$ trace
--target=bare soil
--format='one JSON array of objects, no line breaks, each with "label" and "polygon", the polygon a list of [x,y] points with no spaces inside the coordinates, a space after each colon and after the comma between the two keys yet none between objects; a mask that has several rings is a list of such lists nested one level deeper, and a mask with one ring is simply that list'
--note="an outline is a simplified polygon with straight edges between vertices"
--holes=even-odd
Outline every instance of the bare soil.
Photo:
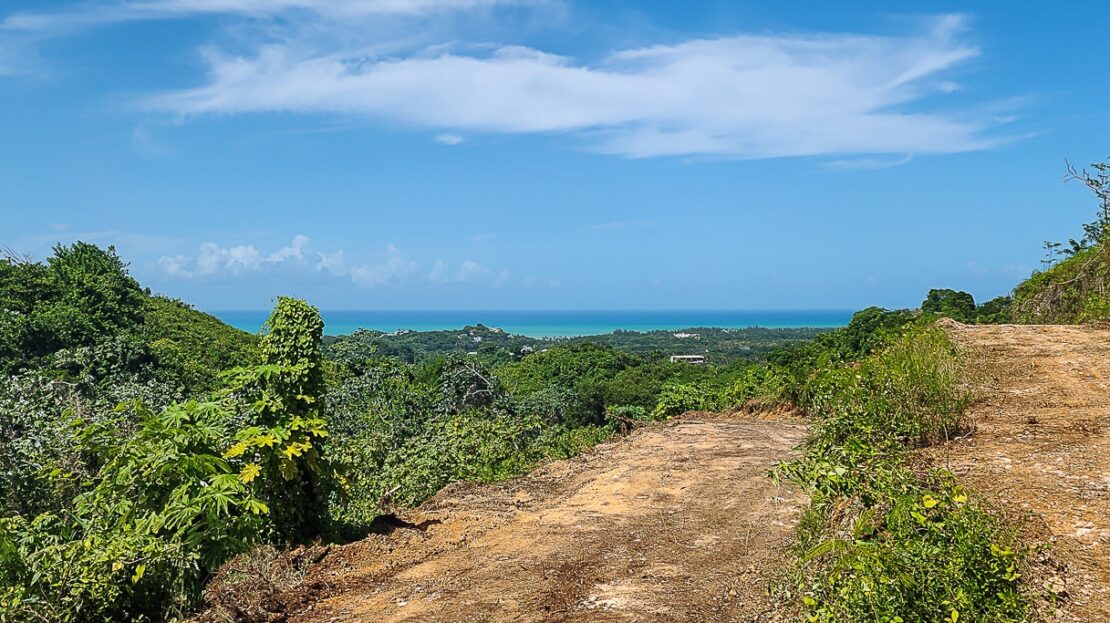
[{"label": "bare soil", "polygon": [[775,462],[789,458],[806,433],[804,425],[791,419],[726,419],[695,415],[635,431],[627,437],[602,444],[576,459],[551,463],[523,478],[496,485],[453,485],[418,509],[398,515],[385,533],[331,551],[312,567],[304,586],[314,594],[284,600],[292,609],[280,619],[298,622],[615,621],[778,621],[768,593],[769,582],[781,563],[806,500],[797,490],[773,484],[766,472]]},{"label": "bare soil", "polygon": [[1043,614],[1050,620],[1110,622],[1110,390],[1110,330],[1086,327],[1029,325],[967,326],[951,323],[945,326],[956,343],[967,352],[971,375],[969,382],[978,399],[967,414],[974,428],[971,434],[925,453],[931,460],[952,470],[968,487],[992,501],[1002,511],[1023,521],[1026,542],[1042,547],[1029,574],[1034,588],[1041,593]]}]

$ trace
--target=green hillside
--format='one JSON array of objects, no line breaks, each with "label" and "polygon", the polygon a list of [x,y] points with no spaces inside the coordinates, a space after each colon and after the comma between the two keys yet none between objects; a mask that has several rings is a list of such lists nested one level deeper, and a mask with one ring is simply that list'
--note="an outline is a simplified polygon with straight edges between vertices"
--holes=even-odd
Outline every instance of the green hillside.
[{"label": "green hillside", "polygon": [[1012,313],[1015,321],[1021,323],[1071,324],[1110,321],[1110,249],[1107,238],[1110,233],[1110,162],[1093,164],[1090,169],[1080,171],[1069,167],[1069,178],[1082,183],[1090,189],[1098,201],[1098,211],[1094,220],[1083,226],[1083,237],[1065,243],[1045,242],[1045,269],[1037,272],[1015,288]]}]

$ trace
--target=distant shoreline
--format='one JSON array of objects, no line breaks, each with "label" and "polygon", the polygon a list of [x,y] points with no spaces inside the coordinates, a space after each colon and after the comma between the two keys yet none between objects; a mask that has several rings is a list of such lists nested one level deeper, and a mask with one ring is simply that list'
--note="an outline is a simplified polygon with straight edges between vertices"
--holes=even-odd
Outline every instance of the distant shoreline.
[{"label": "distant shoreline", "polygon": [[[322,310],[327,335],[346,335],[360,329],[394,332],[400,330],[427,331],[457,330],[478,324],[501,329],[508,333],[535,338],[577,337],[608,334],[620,330],[644,332],[649,331],[707,328],[729,329],[834,328],[847,325],[854,310]],[[207,312],[232,326],[253,333],[259,332],[269,314],[269,310],[216,310]]]}]

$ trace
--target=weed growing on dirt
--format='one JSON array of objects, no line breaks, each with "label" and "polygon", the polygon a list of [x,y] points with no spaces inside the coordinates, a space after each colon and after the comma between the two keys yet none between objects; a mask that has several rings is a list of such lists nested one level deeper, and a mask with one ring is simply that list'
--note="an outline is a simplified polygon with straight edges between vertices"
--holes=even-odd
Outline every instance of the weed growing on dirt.
[{"label": "weed growing on dirt", "polygon": [[856,365],[819,371],[807,384],[803,393],[806,408],[816,422],[802,458],[776,466],[774,476],[794,482],[807,490],[813,500],[799,528],[794,584],[802,600],[805,619],[810,622],[871,621],[887,623],[942,621],[1016,622],[1027,619],[1028,605],[1020,590],[1019,556],[1014,549],[1015,535],[992,516],[948,474],[938,471],[918,475],[905,464],[906,449],[940,441],[959,430],[969,395],[959,386],[959,360],[945,334],[937,328],[916,328]]}]

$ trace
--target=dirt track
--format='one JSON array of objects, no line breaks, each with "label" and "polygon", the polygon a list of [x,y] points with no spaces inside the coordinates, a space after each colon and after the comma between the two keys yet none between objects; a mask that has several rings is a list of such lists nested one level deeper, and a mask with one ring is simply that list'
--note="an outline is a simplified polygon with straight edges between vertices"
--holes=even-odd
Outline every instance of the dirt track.
[{"label": "dirt track", "polygon": [[956,342],[968,352],[973,386],[980,399],[968,413],[975,429],[972,435],[929,452],[935,461],[949,466],[964,483],[1013,514],[1027,514],[1026,536],[1052,545],[1033,570],[1036,588],[1061,594],[1061,609],[1049,608],[1048,617],[1061,621],[1110,622],[1110,426],[1110,330],[1062,326],[964,326],[953,323],[947,327]]},{"label": "dirt track", "polygon": [[684,418],[607,443],[576,459],[553,463],[526,477],[502,485],[449,487],[416,511],[402,516],[410,525],[331,552],[315,579],[326,579],[325,597],[290,620],[303,622],[498,621],[776,621],[766,597],[769,572],[780,563],[805,500],[794,490],[774,486],[765,473],[774,462],[787,458],[806,433],[804,426],[791,422]]}]

